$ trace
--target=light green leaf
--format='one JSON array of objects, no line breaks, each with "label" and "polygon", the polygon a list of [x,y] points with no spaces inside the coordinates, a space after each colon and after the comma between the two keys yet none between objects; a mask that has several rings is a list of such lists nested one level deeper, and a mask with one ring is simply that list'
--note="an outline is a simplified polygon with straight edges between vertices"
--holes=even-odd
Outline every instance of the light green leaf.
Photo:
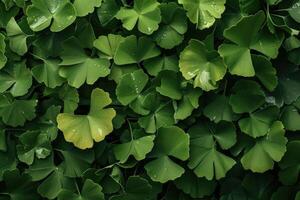
[{"label": "light green leaf", "polygon": [[280,161],[284,155],[286,151],[286,147],[287,139],[284,135],[285,133],[283,125],[280,121],[275,121],[272,125],[270,129],[267,134],[263,137],[256,140],[254,145],[249,149],[245,153],[241,159],[241,162],[245,170],[249,169],[253,172],[263,173],[268,170],[273,169],[274,163]]},{"label": "light green leaf", "polygon": [[25,95],[28,91],[32,84],[32,78],[30,70],[26,67],[25,61],[21,62],[15,62],[13,65],[12,63],[6,66],[0,73],[0,92],[3,92],[8,91],[15,97],[21,96]]},{"label": "light green leaf", "polygon": [[225,11],[225,5],[226,0],[178,0],[179,3],[183,5],[184,9],[187,11],[187,15],[192,23],[196,24],[197,28],[201,30],[211,27],[215,22],[217,17],[217,19],[221,18],[222,13]]},{"label": "light green leaf", "polygon": [[148,81],[148,76],[141,69],[135,71],[131,73],[128,73],[122,76],[120,81],[116,89],[116,94],[118,99],[123,105],[127,105],[135,100],[143,90],[145,87]]},{"label": "light green leaf", "polygon": [[93,58],[87,55],[77,39],[73,37],[64,42],[63,47],[64,50],[61,56],[62,60],[60,64],[61,66],[59,71],[59,75],[67,79],[69,84],[74,87],[78,88],[84,84],[85,82],[90,85],[94,84],[99,78],[107,76],[110,72],[110,64],[109,60],[100,58]]},{"label": "light green leaf", "polygon": [[32,5],[28,6],[26,11],[28,23],[29,23],[30,27],[33,31],[40,31],[50,26],[51,24],[50,30],[53,32],[57,32],[61,31],[70,25],[75,21],[76,17],[76,11],[72,3],[67,0],[32,0]]},{"label": "light green leaf", "polygon": [[223,149],[228,149],[233,146],[236,142],[236,137],[235,128],[233,124],[228,122],[221,122],[218,124],[200,124],[193,127],[189,130],[190,140],[191,146],[190,157],[188,167],[193,170],[195,174],[199,177],[204,177],[209,180],[211,180],[215,177],[216,179],[220,179],[224,177],[229,170],[234,166],[236,162],[231,158],[222,153],[217,150],[217,143]]},{"label": "light green leaf", "polygon": [[134,4],[133,8],[130,8],[122,7],[118,13],[117,12],[116,18],[122,21],[123,25],[123,27],[127,29],[127,30],[131,30],[137,25],[140,32],[150,35],[151,34],[156,30],[157,30],[159,26],[157,25],[160,23],[161,19],[161,15],[160,10],[158,6],[161,5],[155,0],[134,0]]},{"label": "light green leaf", "polygon": [[222,59],[216,51],[211,51],[205,47],[204,43],[197,40],[192,39],[187,47],[182,51],[180,55],[179,66],[183,76],[185,79],[194,81],[194,86],[202,89],[206,91],[215,90],[218,86],[217,82],[223,78],[226,72],[226,67]]},{"label": "light green leaf", "polygon": [[174,162],[170,157],[174,157],[183,161],[188,159],[189,155],[189,136],[181,129],[175,126],[171,126],[169,127],[159,128],[155,141],[155,145],[153,151],[153,155],[155,158],[155,160],[151,161],[145,165],[145,170],[146,168],[147,173],[153,181],[164,183],[170,180],[174,180],[179,177],[183,174],[185,170],[179,165]]},{"label": "light green leaf", "polygon": [[[121,42],[120,42],[119,46],[116,51],[114,57],[114,62],[119,65],[132,64],[137,63],[157,56],[160,55],[160,51],[150,39],[146,37],[141,37],[137,39],[137,37],[133,35],[127,37]],[[144,47],[147,46],[147,48]]]},{"label": "light green leaf", "polygon": [[82,0],[75,0],[73,4],[77,12],[76,12],[78,17],[79,15],[80,17],[88,15],[89,13],[93,13],[95,7],[99,7],[101,5],[102,1],[103,0],[88,0],[90,1]]},{"label": "light green leaf", "polygon": [[93,145],[93,139],[97,142],[104,140],[105,136],[112,132],[113,128],[112,121],[116,114],[115,110],[112,108],[104,108],[112,102],[109,96],[109,94],[101,89],[94,89],[91,95],[91,103],[90,110],[88,115],[77,115],[66,113],[59,114],[57,118],[58,127],[63,133],[66,141],[71,142],[77,147],[81,149],[91,148]]}]

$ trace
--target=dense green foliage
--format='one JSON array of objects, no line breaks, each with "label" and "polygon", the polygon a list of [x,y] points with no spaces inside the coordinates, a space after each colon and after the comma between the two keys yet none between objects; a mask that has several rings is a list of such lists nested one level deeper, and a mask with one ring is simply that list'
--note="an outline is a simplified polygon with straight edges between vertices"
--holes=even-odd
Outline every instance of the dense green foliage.
[{"label": "dense green foliage", "polygon": [[47,199],[70,200],[192,200],[300,200],[300,156],[300,68],[300,0],[0,0],[0,200],[32,200]]}]

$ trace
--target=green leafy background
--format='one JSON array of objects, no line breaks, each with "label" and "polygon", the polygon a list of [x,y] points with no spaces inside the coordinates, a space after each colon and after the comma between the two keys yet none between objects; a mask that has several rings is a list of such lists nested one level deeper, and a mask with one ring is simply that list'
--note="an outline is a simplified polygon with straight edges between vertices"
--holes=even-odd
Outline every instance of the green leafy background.
[{"label": "green leafy background", "polygon": [[0,200],[32,200],[47,199],[70,200],[192,200],[300,200],[300,135],[300,0],[0,0]]}]

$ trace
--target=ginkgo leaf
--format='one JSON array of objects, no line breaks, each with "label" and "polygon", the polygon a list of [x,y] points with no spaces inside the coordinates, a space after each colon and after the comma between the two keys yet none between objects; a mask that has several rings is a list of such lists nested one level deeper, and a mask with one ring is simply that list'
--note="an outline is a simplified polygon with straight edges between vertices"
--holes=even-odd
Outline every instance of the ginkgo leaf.
[{"label": "ginkgo leaf", "polygon": [[216,19],[221,18],[222,13],[225,11],[225,5],[226,0],[178,0],[179,3],[183,5],[184,9],[187,11],[187,15],[192,23],[196,24],[197,28],[201,29],[200,30],[211,27],[214,23],[215,23]]},{"label": "ginkgo leaf", "polygon": [[223,96],[217,95],[214,100],[207,105],[204,109],[203,114],[211,120],[217,123],[221,121],[234,121],[237,117],[237,116],[233,111],[229,103],[229,98],[225,96],[221,95]]},{"label": "ginkgo leaf", "polygon": [[209,180],[211,180],[215,177],[216,179],[220,179],[224,177],[229,170],[234,166],[236,162],[231,158],[217,150],[216,144],[218,143],[222,149],[228,149],[233,146],[236,142],[236,136],[235,129],[234,125],[228,122],[221,122],[218,124],[200,124],[193,127],[189,130],[190,140],[190,157],[188,167],[193,170],[195,174],[199,177],[204,177]]},{"label": "ginkgo leaf", "polygon": [[156,137],[155,141],[155,145],[153,151],[153,155],[155,158],[155,160],[151,161],[145,165],[145,170],[146,168],[147,173],[153,181],[157,181],[163,183],[164,183],[170,180],[173,180],[179,177],[183,174],[185,170],[179,165],[174,162],[170,157],[174,157],[183,161],[188,159],[189,155],[189,136],[181,129],[175,126],[169,126],[171,127],[160,128]]},{"label": "ginkgo leaf", "polygon": [[130,104],[130,106],[134,111],[143,115],[145,116],[139,118],[138,122],[141,127],[144,128],[147,133],[155,133],[159,128],[173,125],[175,123],[174,114],[174,109],[171,101],[160,103],[158,102],[161,102],[161,96],[154,92],[150,92],[136,101]]},{"label": "ginkgo leaf", "polygon": [[280,121],[275,121],[270,128],[265,136],[256,140],[253,146],[249,149],[245,153],[241,159],[242,164],[245,169],[249,169],[254,172],[262,173],[273,168],[275,162],[279,162],[285,154],[286,150],[287,139],[284,135],[285,133],[283,125]]},{"label": "ginkgo leaf", "polygon": [[113,128],[112,121],[116,114],[115,110],[112,108],[104,108],[111,103],[111,99],[109,98],[109,94],[101,89],[94,89],[91,95],[91,105],[89,113],[86,115],[77,115],[65,113],[59,114],[57,117],[58,127],[63,133],[66,141],[71,142],[77,147],[81,149],[91,148],[94,142],[92,141],[99,142],[104,140],[105,136],[112,132]]},{"label": "ginkgo leaf", "polygon": [[[160,55],[160,51],[150,39],[146,37],[142,37],[138,38],[136,36],[132,35],[127,37],[121,42],[120,43],[115,53],[114,58],[114,62],[119,65],[132,64],[137,63],[157,56]],[[143,47],[147,46],[147,48]]]},{"label": "ginkgo leaf", "polygon": [[29,121],[35,118],[36,115],[35,112],[37,104],[37,100],[31,99],[33,100],[23,100],[13,99],[9,97],[4,95],[0,95],[0,116],[2,117],[2,121],[6,124],[15,127],[24,125],[26,121]]},{"label": "ginkgo leaf", "polygon": [[82,187],[80,194],[76,194],[69,190],[63,190],[59,193],[58,198],[58,200],[67,200],[71,199],[76,200],[93,200],[95,199],[100,200],[104,200],[104,195],[102,192],[102,188],[100,185],[89,179],[86,179]]},{"label": "ginkgo leaf", "polygon": [[114,57],[116,50],[121,42],[122,42],[124,38],[120,35],[108,34],[110,35],[105,36],[101,36],[97,39],[94,42],[94,47],[98,49],[100,52],[100,56],[106,58],[111,59]]},{"label": "ginkgo leaf", "polygon": [[130,176],[127,181],[125,188],[125,192],[124,194],[112,196],[111,200],[131,200],[150,199],[151,194],[152,190],[152,185],[145,179],[139,176]]},{"label": "ginkgo leaf", "polygon": [[83,0],[75,0],[73,4],[76,10],[77,16],[81,16],[79,17],[86,16],[88,14],[93,12],[95,7],[99,7],[101,5],[102,1],[103,0],[91,0],[87,1]]},{"label": "ginkgo leaf", "polygon": [[42,60],[43,64],[36,65],[36,66],[32,68],[32,73],[35,79],[40,83],[44,83],[47,87],[52,88],[54,88],[58,86],[60,86],[66,81],[60,76],[59,75],[59,65],[60,61],[56,59],[50,59],[39,57],[37,55],[37,58]]},{"label": "ginkgo leaf", "polygon": [[184,174],[179,178],[174,181],[176,187],[182,190],[194,198],[202,198],[205,196],[211,195],[215,189],[216,187],[216,182],[214,181],[209,181],[204,178],[200,178],[195,175],[191,170],[186,170]]},{"label": "ginkgo leaf", "polygon": [[296,141],[290,141],[287,145],[287,152],[279,163],[280,169],[281,169],[279,173],[279,179],[283,184],[288,185],[292,185],[296,183],[299,177],[299,166],[299,157],[297,156],[300,149],[300,145],[299,140],[294,140]]},{"label": "ginkgo leaf", "polygon": [[61,31],[70,25],[75,21],[76,17],[76,11],[72,3],[67,0],[54,1],[52,0],[32,0],[32,5],[28,6],[26,11],[27,15],[27,19],[31,29],[34,31],[40,31],[50,26],[50,30],[53,32],[57,32]]},{"label": "ginkgo leaf", "polygon": [[61,66],[59,70],[59,75],[67,79],[69,84],[74,87],[78,88],[84,84],[85,82],[90,85],[96,82],[98,78],[107,76],[110,72],[110,64],[109,60],[102,58],[93,58],[87,55],[77,39],[72,37],[65,41],[63,46],[64,50],[61,56],[62,60],[60,64]]},{"label": "ginkgo leaf", "polygon": [[247,80],[241,80],[237,82],[236,82],[233,88],[233,91],[230,97],[229,102],[232,107],[233,111],[236,113],[252,112],[261,106],[265,101],[265,95],[260,86],[260,85],[253,81]]},{"label": "ginkgo leaf", "polygon": [[272,123],[278,118],[279,114],[279,110],[277,107],[273,106],[274,107],[269,107],[255,112],[250,114],[249,118],[244,118],[240,120],[239,119],[239,124],[241,131],[255,138],[266,135],[268,131],[271,127]]},{"label": "ginkgo leaf", "polygon": [[204,90],[207,91],[213,90],[217,88],[217,82],[223,78],[226,72],[226,67],[222,59],[216,51],[211,51],[201,42],[197,40],[192,39],[187,47],[182,51],[180,55],[179,66],[181,71],[184,78],[188,80],[193,80],[195,87],[199,87]]},{"label": "ginkgo leaf", "polygon": [[[228,67],[230,74],[237,75],[247,77],[255,76],[255,72],[251,55],[250,50],[256,50],[269,57],[274,58],[278,55],[278,50],[283,40],[282,35],[273,34],[273,35],[268,32],[268,30],[262,29],[263,24],[265,20],[265,13],[260,11],[254,15],[246,16],[242,17],[238,22],[224,31],[224,37],[233,42],[229,44],[225,43],[219,46],[219,54],[223,57],[225,62]],[[251,35],[251,37],[248,36]]]},{"label": "ginkgo leaf", "polygon": [[160,10],[158,6],[161,5],[155,0],[134,0],[134,4],[133,8],[130,8],[122,7],[118,13],[117,12],[116,18],[121,20],[123,24],[123,27],[127,29],[128,30],[132,30],[136,25],[137,23],[138,30],[143,33],[150,35],[151,34],[156,30],[157,30],[159,26],[157,25],[160,23],[161,19],[161,15]]},{"label": "ginkgo leaf", "polygon": [[145,136],[137,139],[133,139],[129,142],[116,145],[114,148],[114,153],[117,159],[120,160],[121,163],[125,163],[131,154],[137,161],[139,161],[145,159],[146,155],[151,151],[154,145],[153,141],[155,137],[156,136]]},{"label": "ginkgo leaf", "polygon": [[176,46],[180,44],[183,41],[184,35],[187,30],[187,24],[186,15],[183,9],[179,7],[176,3],[172,2],[171,2],[167,4],[161,4],[160,8],[161,10],[162,18],[162,22],[159,28],[153,35],[154,38],[158,45],[163,48],[167,49],[171,49]]},{"label": "ginkgo leaf", "polygon": [[276,75],[277,73],[275,68],[273,67],[271,62],[266,58],[264,56],[252,55],[252,59],[254,68],[255,70],[255,74],[257,77],[261,82],[269,91],[273,91],[276,87],[278,83],[278,79]]},{"label": "ginkgo leaf", "polygon": [[199,106],[199,98],[202,94],[203,93],[201,89],[197,88],[189,88],[184,91],[183,92],[183,96],[181,100],[175,104],[174,109],[175,110],[174,117],[175,119],[180,120],[186,119],[188,117],[192,114],[193,110],[198,108]]},{"label": "ginkgo leaf", "polygon": [[0,33],[0,69],[2,69],[5,65],[7,61],[7,57],[5,55],[6,44],[5,43],[5,37],[4,35]]},{"label": "ginkgo leaf", "polygon": [[154,76],[158,75],[159,72],[164,70],[177,71],[175,72],[179,71],[178,63],[178,59],[176,55],[175,57],[174,55],[172,56],[161,56],[146,60],[143,64],[147,71],[150,75]]},{"label": "ginkgo leaf", "polygon": [[300,130],[300,115],[299,111],[296,107],[292,105],[287,105],[289,106],[284,107],[281,117],[281,119],[283,123],[286,130],[295,131],[296,131]]},{"label": "ginkgo leaf", "polygon": [[19,55],[24,55],[27,51],[27,39],[28,35],[24,33],[20,27],[17,23],[14,18],[11,18],[6,27],[7,35],[9,39],[9,45],[12,51],[13,51]]},{"label": "ginkgo leaf", "polygon": [[15,97],[21,96],[25,95],[28,91],[32,84],[32,78],[30,70],[27,68],[25,62],[21,62],[17,63],[17,62],[13,64],[11,63],[1,70],[0,75],[0,92],[3,92],[8,91]]},{"label": "ginkgo leaf", "polygon": [[40,132],[36,131],[28,131],[24,133],[19,137],[20,142],[21,143],[17,145],[17,152],[19,160],[26,163],[26,164],[30,165],[34,162],[35,157],[39,159],[44,159],[50,155],[51,153],[51,148],[50,141],[47,135],[45,134],[41,134]]},{"label": "ginkgo leaf", "polygon": [[116,94],[118,99],[123,105],[127,105],[136,99],[143,90],[146,85],[148,81],[148,76],[142,71],[144,70],[137,70],[133,72],[123,75],[116,89]]}]

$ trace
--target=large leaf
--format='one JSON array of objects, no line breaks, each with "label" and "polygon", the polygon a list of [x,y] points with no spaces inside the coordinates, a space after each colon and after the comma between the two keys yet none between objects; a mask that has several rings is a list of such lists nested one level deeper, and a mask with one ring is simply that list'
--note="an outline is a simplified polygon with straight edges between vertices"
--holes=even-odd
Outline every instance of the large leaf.
[{"label": "large leaf", "polygon": [[71,142],[77,147],[82,149],[91,148],[93,145],[93,140],[99,142],[103,140],[105,136],[112,132],[113,128],[112,121],[116,114],[115,110],[112,108],[104,108],[111,103],[111,99],[109,98],[109,94],[101,89],[94,89],[91,95],[91,105],[89,113],[86,115],[77,115],[65,113],[59,114],[57,118],[58,127],[63,133],[66,141]]}]

